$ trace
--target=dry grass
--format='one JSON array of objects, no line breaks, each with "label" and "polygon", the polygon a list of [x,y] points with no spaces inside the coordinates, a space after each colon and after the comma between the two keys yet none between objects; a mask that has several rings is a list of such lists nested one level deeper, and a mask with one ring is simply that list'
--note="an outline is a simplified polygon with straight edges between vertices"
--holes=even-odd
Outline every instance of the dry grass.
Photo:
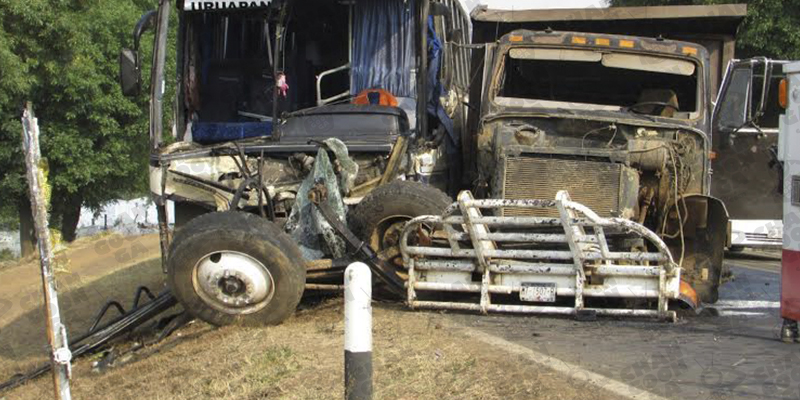
[{"label": "dry grass", "polygon": [[[159,399],[342,399],[343,393],[343,304],[339,297],[314,306],[307,306],[281,326],[258,329],[229,327],[218,329],[200,322],[189,325],[161,343],[118,358],[118,365],[103,372],[93,372],[91,358],[80,359],[74,364],[73,397],[80,399],[125,399],[136,398]],[[562,376],[540,368],[446,328],[445,314],[410,312],[396,304],[378,304],[374,309],[374,383],[376,399],[610,399],[615,398],[594,387],[567,380]],[[135,287],[144,282],[156,288],[164,285],[157,259],[127,264],[114,263],[114,257],[92,250],[98,244],[87,240],[76,246],[69,273],[81,278],[63,288],[61,296],[65,318],[72,336],[82,332],[97,309],[107,298],[120,297],[127,303]],[[0,380],[45,360],[45,339],[38,283],[21,271],[31,269],[26,265],[0,273],[1,278],[24,280],[25,285],[1,292],[0,299],[14,299],[14,307],[0,317]],[[0,396],[0,400],[38,400],[52,397],[52,379],[42,378]],[[132,255],[124,251],[139,246],[135,240],[120,247],[123,256]],[[157,241],[144,238],[147,249],[157,249]],[[28,302],[20,301],[18,293],[27,293]]]},{"label": "dry grass", "polygon": [[[75,398],[126,399],[131,398],[170,399],[341,399],[343,395],[343,328],[341,299],[334,299],[314,308],[303,311],[281,326],[259,329],[228,328],[216,329],[202,323],[195,323],[161,344],[139,352],[128,364],[100,374],[91,372],[90,362],[84,359],[76,364],[73,392]],[[503,353],[443,328],[440,315],[408,312],[393,306],[375,308],[375,398],[383,399],[611,399],[604,392],[575,383],[565,382],[561,376],[535,368]],[[8,399],[35,400],[50,396],[52,388],[50,379],[42,379],[8,393]]]},{"label": "dry grass", "polygon": [[[159,260],[151,258],[157,253],[157,240],[151,237],[130,238],[120,242],[114,252],[105,250],[108,238],[103,236],[92,239],[81,239],[57,256],[70,269],[57,273],[61,311],[70,336],[76,336],[85,332],[98,309],[109,299],[118,299],[127,308],[138,285],[146,285],[156,292],[163,289],[164,283]],[[41,279],[37,260],[27,260],[0,271],[0,381],[14,373],[27,370],[47,360],[44,351],[46,344],[44,316],[42,308],[42,296]],[[143,245],[147,250],[137,251],[134,259],[132,249],[138,249]],[[118,262],[117,257],[130,263]]]}]

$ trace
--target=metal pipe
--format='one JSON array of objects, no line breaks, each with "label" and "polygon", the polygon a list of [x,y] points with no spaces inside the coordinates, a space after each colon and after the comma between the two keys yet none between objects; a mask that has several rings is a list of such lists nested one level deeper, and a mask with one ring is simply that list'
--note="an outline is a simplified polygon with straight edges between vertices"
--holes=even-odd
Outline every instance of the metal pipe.
[{"label": "metal pipe", "polygon": [[275,129],[274,130],[275,139],[280,139],[280,126],[279,103],[280,98],[277,86],[279,75],[283,73],[284,65],[283,61],[281,57],[285,49],[285,26],[289,4],[286,3],[281,6],[280,13],[275,30],[275,43],[273,51],[273,86],[272,90],[273,94],[273,100],[272,115]]},{"label": "metal pipe", "polygon": [[341,291],[345,289],[344,285],[321,284],[311,284],[307,283],[305,286],[305,290],[309,290],[332,291]]},{"label": "metal pipe", "polygon": [[459,201],[466,207],[471,207],[484,209],[493,208],[513,207],[520,208],[530,208],[534,209],[541,208],[552,208],[556,206],[556,200],[528,199],[471,199]]},{"label": "metal pipe", "polygon": [[[494,261],[489,265],[490,271],[496,273],[553,275],[558,276],[572,276],[575,272],[574,266],[570,264],[536,263],[515,262],[506,260]],[[595,268],[594,274],[603,276],[659,277],[661,267],[638,265],[629,266],[606,265]],[[460,260],[434,260],[420,259],[415,263],[417,270],[457,272],[479,272],[475,262]]]},{"label": "metal pipe", "polygon": [[[489,311],[512,313],[534,313],[549,314],[572,315],[576,314],[576,309],[569,307],[538,306],[516,305],[497,305],[493,304],[488,306]],[[669,311],[665,315],[661,315],[657,310],[627,309],[584,308],[583,310],[595,312],[597,315],[612,316],[652,317],[667,320],[674,320],[676,317],[676,311]],[[420,301],[414,301],[409,305],[413,308],[442,309],[448,309],[474,311],[480,311],[480,306],[476,304],[466,303],[442,302]]]},{"label": "metal pipe", "polygon": [[[570,276],[575,274],[575,267],[571,264],[535,263],[516,262],[507,260],[500,260],[491,262],[489,266],[491,272],[496,273],[523,274],[535,274],[565,276]],[[465,272],[479,272],[480,270],[474,262],[462,260],[436,260],[420,259],[416,261],[416,269],[430,271]]]},{"label": "metal pipe", "polygon": [[[573,260],[574,256],[571,251],[547,250],[495,250],[485,249],[483,255],[492,258],[533,259]],[[633,253],[611,252],[605,258],[601,253],[593,252],[584,254],[584,259],[589,261],[604,260],[646,261],[653,262],[665,261],[665,256],[658,253]],[[406,250],[409,255],[443,257],[476,258],[478,253],[473,249],[463,249],[455,250],[448,248],[439,248],[429,247],[409,246]]]},{"label": "metal pipe", "polygon": [[[473,224],[480,224],[490,226],[521,227],[553,227],[562,226],[562,221],[558,218],[530,217],[507,217],[483,216],[485,217],[474,218],[472,221]],[[466,223],[462,216],[449,216],[440,221],[446,224],[457,225],[461,225]],[[417,222],[415,217],[411,222]]]},{"label": "metal pipe", "polygon": [[[170,9],[170,0],[160,0],[158,12],[156,19],[157,23],[155,32],[153,61],[150,90],[150,146],[151,158],[157,160],[157,167],[162,168],[161,194],[165,193],[166,179],[166,167],[161,165],[160,154],[160,149],[163,142],[163,98],[165,91],[165,69]],[[166,271],[166,261],[168,256],[170,236],[166,206],[166,199],[162,196],[153,195],[153,200],[157,207],[157,211],[162,262],[162,270]]]},{"label": "metal pipe", "polygon": [[663,269],[661,267],[653,266],[644,266],[610,265],[604,265],[596,268],[595,273],[602,276],[634,276],[657,277]]},{"label": "metal pipe", "polygon": [[325,71],[319,74],[316,79],[317,101],[317,106],[321,106],[350,96],[350,91],[349,89],[343,92],[328,98],[323,99],[322,94],[322,80],[327,76],[340,72],[345,71],[349,71],[351,67],[351,63],[347,63],[347,64]]},{"label": "metal pipe", "polygon": [[[490,232],[488,233],[476,233],[477,238],[480,240],[487,240],[500,242],[523,243],[531,242],[544,243],[566,243],[567,239],[565,235],[561,234],[522,233],[500,233]],[[462,241],[470,239],[470,234],[465,232],[456,232],[450,236],[456,240]],[[592,237],[586,242],[597,243],[597,239]]]},{"label": "metal pipe", "polygon": [[417,72],[417,84],[418,88],[417,99],[417,127],[418,135],[423,138],[427,138],[428,132],[427,110],[428,100],[428,70],[429,66],[428,57],[428,45],[427,28],[430,5],[429,0],[421,0],[419,4],[419,21],[418,25],[419,39],[419,55],[418,53],[419,66]]},{"label": "metal pipe", "polygon": [[170,0],[160,0],[155,35],[155,44],[153,64],[153,70],[151,78],[150,130],[151,152],[157,154],[163,141],[163,97],[165,90],[165,66],[170,11]]},{"label": "metal pipe", "polygon": [[[600,288],[596,287],[585,287],[582,294],[587,297],[616,298],[659,298],[659,289],[645,289],[633,287],[626,287],[625,290],[614,289],[611,287]],[[416,282],[414,285],[414,290],[427,291],[459,292],[472,293],[481,293],[482,289],[482,284],[430,282]],[[488,285],[488,293],[497,294],[512,294],[520,291],[520,286]],[[557,296],[573,296],[577,293],[575,287],[559,287],[556,291]]]},{"label": "metal pipe", "polygon": [[[269,22],[265,22],[265,35],[267,51],[269,63],[270,67],[274,67],[274,55],[272,49],[273,48]],[[275,116],[272,117],[275,118]]]}]

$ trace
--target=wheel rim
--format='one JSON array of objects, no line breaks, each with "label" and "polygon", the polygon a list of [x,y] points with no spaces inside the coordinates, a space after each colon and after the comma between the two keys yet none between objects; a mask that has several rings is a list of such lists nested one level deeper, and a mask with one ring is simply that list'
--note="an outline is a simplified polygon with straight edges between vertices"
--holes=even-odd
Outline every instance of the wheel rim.
[{"label": "wheel rim", "polygon": [[193,284],[195,292],[208,305],[220,311],[234,315],[254,313],[264,308],[272,299],[275,286],[273,276],[263,263],[246,254],[234,251],[217,251],[201,257],[193,269]]},{"label": "wheel rim", "polygon": [[[407,222],[414,218],[413,216],[399,215],[383,218],[371,233],[370,238],[370,246],[377,251],[379,258],[385,261],[393,264],[399,267],[404,268],[402,257],[400,250],[400,242],[403,230]],[[413,244],[419,238],[413,237],[409,239]],[[425,227],[428,235],[433,230],[426,226]]]}]

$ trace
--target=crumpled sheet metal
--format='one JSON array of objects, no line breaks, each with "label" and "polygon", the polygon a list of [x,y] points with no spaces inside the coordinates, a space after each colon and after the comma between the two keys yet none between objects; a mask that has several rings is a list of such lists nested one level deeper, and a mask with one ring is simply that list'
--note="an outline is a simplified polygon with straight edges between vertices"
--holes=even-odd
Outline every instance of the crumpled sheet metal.
[{"label": "crumpled sheet metal", "polygon": [[310,260],[316,260],[324,258],[341,258],[345,256],[346,248],[346,243],[337,235],[335,231],[310,201],[308,196],[310,191],[318,180],[324,180],[327,191],[327,204],[342,221],[346,221],[347,209],[343,201],[343,196],[351,189],[358,171],[358,165],[349,157],[346,145],[338,139],[331,138],[324,142],[335,155],[341,167],[340,176],[336,175],[330,158],[326,149],[322,148],[318,151],[315,163],[311,173],[304,179],[297,193],[297,199],[285,227],[290,236],[297,242],[305,259]]},{"label": "crumpled sheet metal", "polygon": [[359,168],[358,164],[349,157],[349,151],[345,143],[338,139],[334,138],[328,138],[324,142],[335,156],[341,167],[339,181],[339,185],[342,195],[347,195],[352,189],[354,187],[356,178],[358,174]]}]

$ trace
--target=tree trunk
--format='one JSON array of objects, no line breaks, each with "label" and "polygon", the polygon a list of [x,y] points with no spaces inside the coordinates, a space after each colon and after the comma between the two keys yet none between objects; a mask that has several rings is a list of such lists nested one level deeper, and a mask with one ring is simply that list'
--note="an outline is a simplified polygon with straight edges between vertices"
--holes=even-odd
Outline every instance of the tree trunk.
[{"label": "tree trunk", "polygon": [[25,196],[23,196],[18,203],[18,208],[20,224],[20,240],[21,256],[24,257],[34,253],[36,246],[36,240],[31,205],[29,199]]},{"label": "tree trunk", "polygon": [[77,227],[79,222],[82,204],[82,198],[78,195],[71,195],[66,198],[66,201],[63,205],[61,220],[61,230],[62,238],[65,242],[72,243],[76,238]]}]

